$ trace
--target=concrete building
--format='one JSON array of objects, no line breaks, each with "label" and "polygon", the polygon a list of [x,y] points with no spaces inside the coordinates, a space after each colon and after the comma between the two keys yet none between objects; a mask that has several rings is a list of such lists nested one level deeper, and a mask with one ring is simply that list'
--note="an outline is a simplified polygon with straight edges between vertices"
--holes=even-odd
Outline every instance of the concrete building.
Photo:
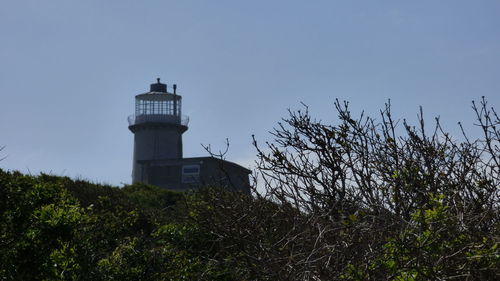
[{"label": "concrete building", "polygon": [[167,84],[161,84],[159,77],[156,84],[150,84],[150,91],[135,96],[135,114],[128,117],[129,129],[134,135],[134,144],[132,182],[141,182],[175,190],[185,190],[199,187],[205,185],[212,185],[221,186],[249,193],[249,175],[251,171],[234,163],[212,157],[205,157],[183,158],[182,135],[188,128],[189,117],[182,115],[181,105],[182,97],[177,94],[177,86],[173,85],[173,92],[167,92]]}]

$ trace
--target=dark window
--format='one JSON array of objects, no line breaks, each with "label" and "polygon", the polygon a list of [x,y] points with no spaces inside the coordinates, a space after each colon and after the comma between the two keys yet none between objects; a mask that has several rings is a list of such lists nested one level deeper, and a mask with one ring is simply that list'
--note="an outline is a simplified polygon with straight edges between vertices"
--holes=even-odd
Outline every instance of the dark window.
[{"label": "dark window", "polygon": [[185,167],[183,171],[184,174],[188,174],[188,173],[190,174],[199,173],[199,168],[197,167]]}]

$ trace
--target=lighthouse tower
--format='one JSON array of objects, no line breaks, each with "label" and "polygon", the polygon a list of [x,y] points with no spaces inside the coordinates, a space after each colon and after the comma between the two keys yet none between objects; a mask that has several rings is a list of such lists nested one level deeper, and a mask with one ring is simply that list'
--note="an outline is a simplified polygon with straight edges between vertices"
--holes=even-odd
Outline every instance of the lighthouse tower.
[{"label": "lighthouse tower", "polygon": [[181,116],[181,103],[182,97],[176,93],[177,88],[174,83],[171,93],[167,91],[167,85],[160,83],[159,77],[156,83],[150,85],[150,91],[135,96],[135,114],[128,117],[129,129],[134,135],[133,169],[132,174],[132,181],[160,185],[162,182],[169,181],[168,177],[177,174],[176,171],[169,171],[169,169],[164,169],[160,172],[155,167],[168,165],[168,163],[177,163],[182,160],[183,156],[182,151],[182,135],[188,128],[189,119],[185,116]]},{"label": "lighthouse tower", "polygon": [[167,84],[161,84],[159,77],[156,84],[151,84],[149,92],[141,94],[135,96],[135,114],[129,117],[129,129],[134,135],[133,167],[132,178],[133,183],[139,182],[179,191],[188,190],[208,185],[224,187],[249,193],[249,175],[251,171],[232,162],[210,156],[183,158],[182,135],[187,129],[189,119],[181,114],[181,96],[177,94],[177,86],[173,85],[172,92],[167,92]]}]

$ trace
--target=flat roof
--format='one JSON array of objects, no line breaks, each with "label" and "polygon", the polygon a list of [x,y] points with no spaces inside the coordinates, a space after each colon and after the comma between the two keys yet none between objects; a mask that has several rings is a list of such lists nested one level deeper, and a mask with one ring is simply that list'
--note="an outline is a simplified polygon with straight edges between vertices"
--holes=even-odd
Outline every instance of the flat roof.
[{"label": "flat roof", "polygon": [[178,165],[187,163],[191,162],[193,163],[203,161],[213,161],[222,162],[238,169],[245,170],[246,173],[251,174],[252,172],[251,170],[233,162],[214,157],[210,156],[206,156],[204,157],[191,157],[179,159],[167,159],[145,160],[138,160],[139,163],[151,163],[153,167],[154,166],[171,165]]}]

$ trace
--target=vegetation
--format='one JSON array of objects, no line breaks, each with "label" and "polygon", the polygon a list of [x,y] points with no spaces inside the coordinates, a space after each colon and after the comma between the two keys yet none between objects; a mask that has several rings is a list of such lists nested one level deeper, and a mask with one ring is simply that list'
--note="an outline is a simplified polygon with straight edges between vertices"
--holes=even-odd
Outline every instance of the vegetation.
[{"label": "vegetation", "polygon": [[483,138],[471,140],[462,129],[464,142],[455,140],[443,130],[437,118],[430,134],[426,129],[421,109],[418,127],[414,127],[403,120],[398,128],[387,103],[378,120],[362,115],[358,119],[350,113],[347,103],[334,103],[340,120],[338,125],[325,125],[311,117],[307,109],[291,113],[271,134],[276,138],[263,147],[254,142],[258,152],[257,173],[263,191],[251,199],[242,197],[235,201],[235,195],[213,195],[203,199],[211,204],[207,211],[199,210],[198,223],[219,237],[226,250],[237,248],[250,279],[275,280],[500,280],[500,118],[484,99],[479,103],[472,106],[477,118],[476,123],[483,132]]},{"label": "vegetation", "polygon": [[261,189],[250,196],[215,188],[204,188],[194,192],[182,194],[140,184],[118,188],[47,175],[34,177],[0,170],[0,280],[498,280],[500,276],[500,135],[498,114],[483,101],[472,105],[484,137],[473,141],[464,134],[463,141],[457,141],[444,131],[437,120],[429,134],[421,114],[417,128],[403,121],[400,128],[392,117],[389,104],[381,113],[380,121],[361,115],[358,119],[352,116],[346,103],[335,103],[340,121],[338,125],[327,125],[313,119],[307,109],[291,113],[272,133],[276,139],[263,147],[254,142],[258,155],[255,183]]},{"label": "vegetation", "polygon": [[75,181],[68,178],[45,175],[35,177],[9,172],[0,171],[0,280],[195,280],[201,278],[207,280],[232,280],[230,270],[209,260],[210,250],[203,248],[209,236],[192,224],[188,224],[185,218],[186,213],[183,202],[185,197],[181,194],[146,185],[137,184],[120,189],[81,181]]}]

